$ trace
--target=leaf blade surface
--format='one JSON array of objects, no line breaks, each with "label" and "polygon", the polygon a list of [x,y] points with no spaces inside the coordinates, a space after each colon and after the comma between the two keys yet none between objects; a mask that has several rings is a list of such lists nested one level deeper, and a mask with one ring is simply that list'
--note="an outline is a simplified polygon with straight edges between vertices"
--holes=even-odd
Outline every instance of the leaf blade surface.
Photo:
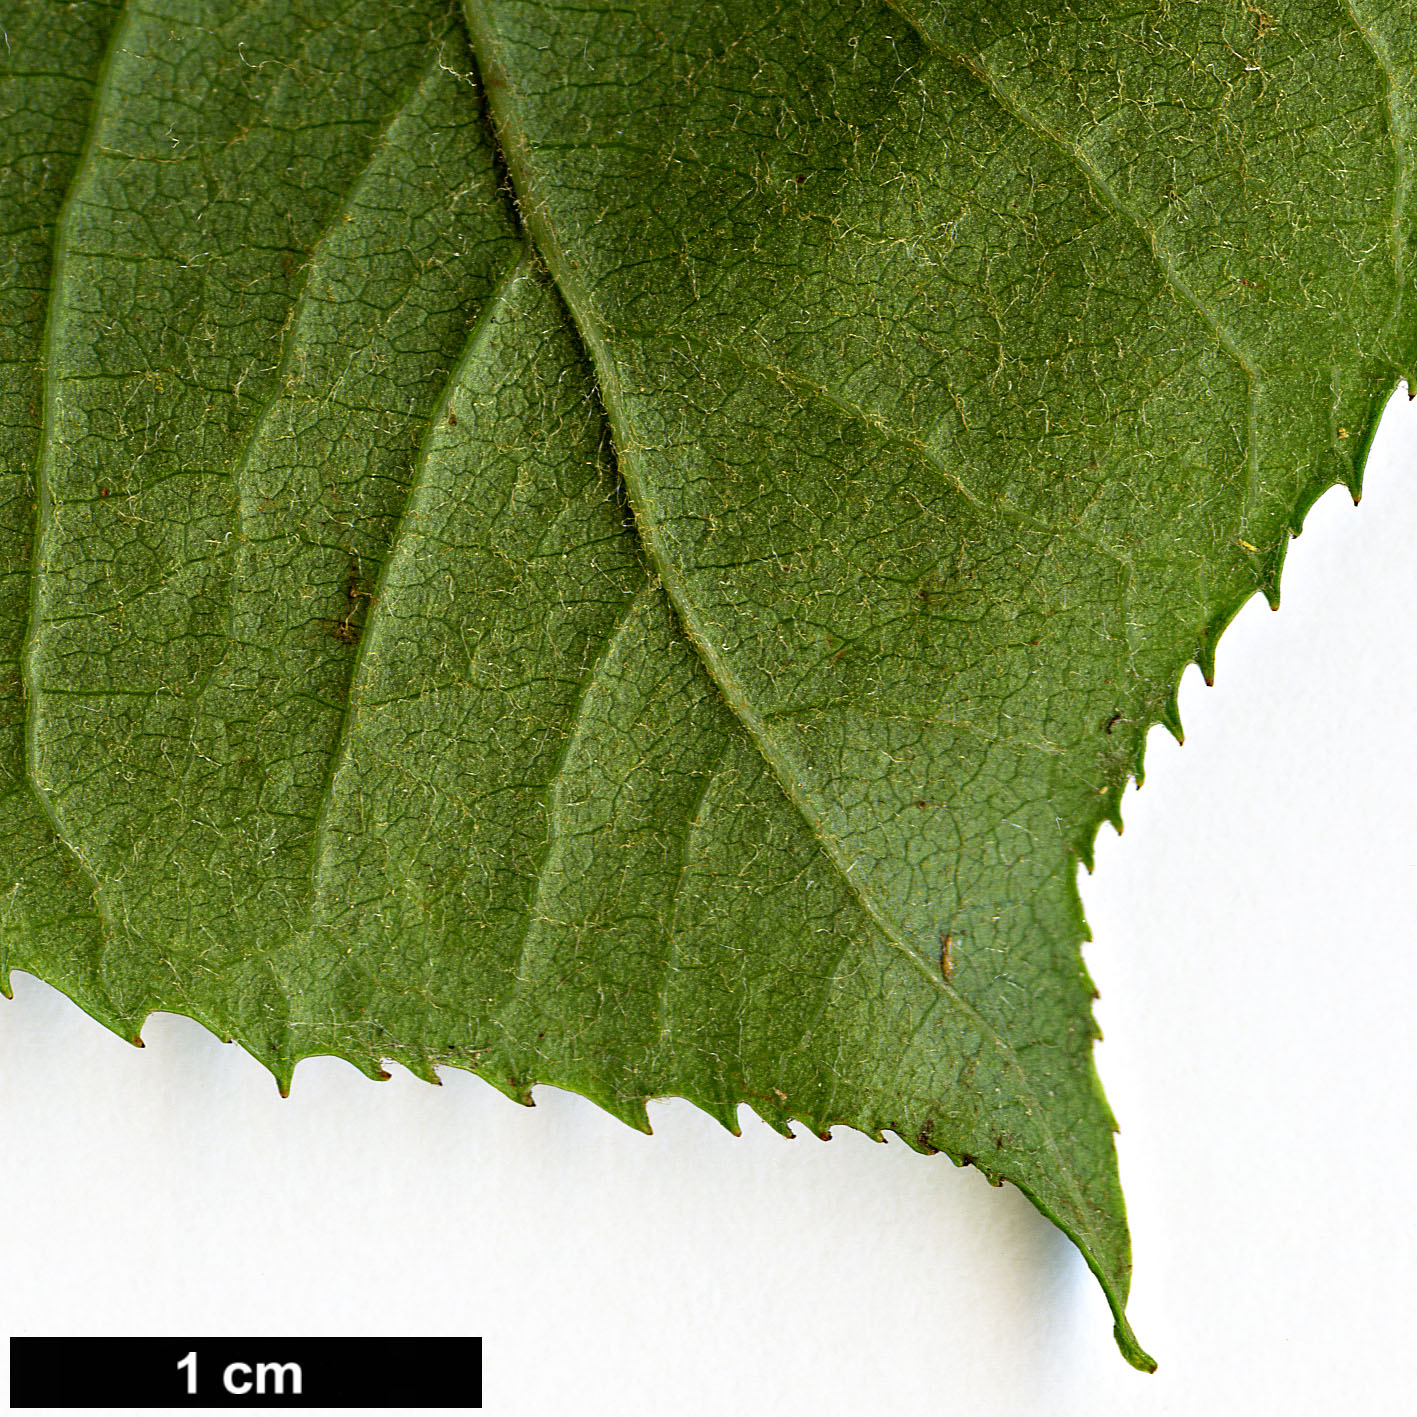
[{"label": "leaf blade surface", "polygon": [[576,1088],[639,1127],[650,1096],[684,1094],[730,1125],[744,1100],[772,1122],[889,1130],[1017,1184],[1077,1241],[1112,1303],[1124,1353],[1148,1366],[1123,1316],[1130,1262],[1107,1107],[1097,1083],[1076,874],[1159,720],[1176,730],[1175,682],[1255,588],[1274,596],[1286,539],[1325,485],[1356,481],[1378,406],[1413,347],[1407,304],[1413,26],[1364,6],[1193,7],[1127,18],[1081,6],[575,7],[490,0],[465,6],[471,35],[443,4],[91,8],[63,35],[39,6],[19,52],[66,54],[63,86],[21,59],[3,92],[14,97],[4,205],[15,357],[4,363],[8,662],[3,829],[16,865],[3,919],[4,964],[42,974],[129,1037],[155,1007],[184,1011],[249,1047],[286,1084],[300,1056],[471,1067],[524,1101],[537,1081]]}]

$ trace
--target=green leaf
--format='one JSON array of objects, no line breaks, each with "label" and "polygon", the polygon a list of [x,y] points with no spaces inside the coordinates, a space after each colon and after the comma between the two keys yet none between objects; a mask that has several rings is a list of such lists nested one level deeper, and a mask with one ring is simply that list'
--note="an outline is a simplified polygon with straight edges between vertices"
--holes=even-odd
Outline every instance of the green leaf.
[{"label": "green leaf", "polygon": [[1324,487],[1358,482],[1378,410],[1414,361],[1409,220],[1417,18],[1410,4],[1179,5],[1125,14],[1080,4],[603,5],[441,0],[55,6],[24,0],[0,73],[0,539],[0,973],[32,971],[133,1040],[152,1010],[184,1012],[247,1047],[286,1086],[300,1057],[470,1068],[523,1101],[537,1082],[576,1089],[641,1128],[649,1097],[685,1095],[732,1127],[745,1101],[772,1124],[887,1130],[1017,1185],[1076,1241],[1112,1303],[1123,1353],[1149,1367],[1124,1318],[1130,1257],[1107,1108],[1097,1081],[1076,874],[1160,721],[1179,735],[1175,686],[1255,589],[1275,599],[1285,544]]}]

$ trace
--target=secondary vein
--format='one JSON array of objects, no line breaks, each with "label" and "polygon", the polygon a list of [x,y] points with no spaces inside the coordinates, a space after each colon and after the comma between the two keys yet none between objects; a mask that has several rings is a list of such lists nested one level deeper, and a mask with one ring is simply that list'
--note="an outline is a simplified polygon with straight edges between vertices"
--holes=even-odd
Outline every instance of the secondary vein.
[{"label": "secondary vein", "polygon": [[337,775],[347,759],[363,685],[363,670],[368,650],[382,624],[379,613],[390,571],[397,560],[400,541],[408,526],[409,512],[425,474],[435,439],[443,426],[450,399],[483,346],[497,314],[519,277],[534,269],[535,259],[528,246],[523,244],[486,299],[438,398],[434,403],[413,466],[413,474],[371,597],[368,622],[356,648],[349,689],[340,716],[335,744],[320,791],[311,844],[311,878],[306,929],[312,927],[321,901],[323,873],[329,848],[329,817]]},{"label": "secondary vein", "polygon": [[[622,477],[630,494],[640,535],[691,643],[812,835],[832,863],[845,886],[889,946],[905,956],[930,988],[951,1003],[1017,1077],[1020,1095],[1039,1130],[1074,1205],[1075,1220],[1065,1226],[1089,1258],[1102,1252],[1073,1167],[1067,1161],[1014,1047],[941,976],[937,966],[899,932],[857,880],[844,843],[826,827],[785,765],[783,752],[708,637],[693,602],[683,592],[675,566],[665,552],[654,512],[654,501],[639,474],[634,441],[620,397],[617,370],[586,296],[573,276],[540,201],[529,159],[530,144],[513,107],[512,81],[497,58],[495,35],[481,0],[463,0],[473,52],[525,226],[554,279],[594,366]],[[1110,1281],[1103,1281],[1120,1321],[1120,1296],[1111,1295]]]},{"label": "secondary vein", "polygon": [[112,75],[137,11],[132,0],[123,0],[96,73],[84,142],[54,223],[48,297],[40,347],[42,366],[41,427],[34,468],[35,520],[29,576],[27,622],[20,657],[24,707],[25,779],[43,815],[92,888],[94,905],[108,945],[117,933],[98,876],[65,832],[54,804],[40,782],[38,759],[40,720],[38,710],[39,686],[35,662],[40,618],[40,587],[44,549],[52,525],[52,451],[59,408],[56,362],[57,329],[62,315],[71,217],[81,189],[91,174],[98,147],[98,134],[112,95]]}]

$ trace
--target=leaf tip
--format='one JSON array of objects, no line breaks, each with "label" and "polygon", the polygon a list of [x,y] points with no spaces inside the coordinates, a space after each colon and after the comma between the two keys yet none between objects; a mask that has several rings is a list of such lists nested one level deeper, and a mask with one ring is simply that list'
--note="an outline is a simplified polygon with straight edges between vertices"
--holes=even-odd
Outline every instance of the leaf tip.
[{"label": "leaf tip", "polygon": [[1130,1326],[1124,1317],[1119,1317],[1114,1325],[1114,1335],[1118,1346],[1123,1356],[1134,1368],[1149,1374],[1157,1371],[1158,1363],[1139,1344]]}]

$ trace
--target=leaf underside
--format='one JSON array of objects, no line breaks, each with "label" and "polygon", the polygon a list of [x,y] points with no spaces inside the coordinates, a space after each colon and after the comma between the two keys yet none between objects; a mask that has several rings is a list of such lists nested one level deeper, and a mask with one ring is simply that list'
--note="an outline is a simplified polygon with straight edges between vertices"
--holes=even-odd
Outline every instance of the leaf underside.
[{"label": "leaf underside", "polygon": [[642,4],[323,0],[19,3],[0,75],[0,968],[37,974],[129,1039],[154,1009],[185,1013],[250,1050],[286,1086],[300,1057],[470,1068],[520,1100],[539,1082],[576,1089],[640,1128],[649,1097],[684,1095],[733,1128],[742,1102],[773,1124],[885,1131],[1016,1184],[1076,1241],[1112,1303],[1124,1354],[1149,1367],[1123,1316],[1131,1263],[1107,1106],[1097,1081],[1076,876],[1159,720],[1179,735],[1175,687],[1256,589],[1275,599],[1286,542],[1325,487],[1358,482],[1378,411],[1413,361],[1409,201],[1417,108],[1417,11],[1411,3],[954,3]]}]

